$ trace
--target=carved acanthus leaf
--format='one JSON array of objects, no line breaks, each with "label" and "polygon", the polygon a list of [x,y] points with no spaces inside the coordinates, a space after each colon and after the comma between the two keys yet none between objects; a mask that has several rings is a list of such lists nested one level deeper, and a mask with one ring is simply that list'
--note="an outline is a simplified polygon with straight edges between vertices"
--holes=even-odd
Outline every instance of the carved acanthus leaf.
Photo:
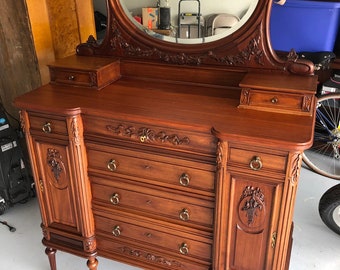
[{"label": "carved acanthus leaf", "polygon": [[296,155],[292,158],[291,163],[290,181],[293,186],[295,186],[298,182],[300,171],[300,167],[299,165],[301,161],[302,157],[302,156],[299,152],[298,154],[294,154]]}]

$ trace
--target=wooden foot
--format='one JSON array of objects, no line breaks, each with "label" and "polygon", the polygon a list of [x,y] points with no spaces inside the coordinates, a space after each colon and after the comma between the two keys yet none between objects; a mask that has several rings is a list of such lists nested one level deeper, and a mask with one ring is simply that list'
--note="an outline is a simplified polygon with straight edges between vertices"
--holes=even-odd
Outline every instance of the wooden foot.
[{"label": "wooden foot", "polygon": [[48,256],[49,261],[50,265],[50,269],[53,270],[57,270],[56,263],[56,258],[55,253],[56,255],[56,249],[51,248],[47,248],[46,247],[45,252]]},{"label": "wooden foot", "polygon": [[87,262],[87,267],[88,265],[89,270],[97,270],[98,262],[98,260],[94,257],[90,257],[92,258],[89,258]]}]

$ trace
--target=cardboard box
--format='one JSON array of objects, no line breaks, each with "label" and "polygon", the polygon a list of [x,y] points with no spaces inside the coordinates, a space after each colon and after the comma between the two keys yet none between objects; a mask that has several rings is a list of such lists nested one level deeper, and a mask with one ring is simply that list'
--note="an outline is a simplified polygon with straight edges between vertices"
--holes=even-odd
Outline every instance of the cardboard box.
[{"label": "cardboard box", "polygon": [[153,8],[150,7],[146,8],[142,8],[142,18],[143,26],[144,26],[149,29],[157,29],[158,27],[158,19],[159,13],[158,15],[159,9],[157,8]]}]

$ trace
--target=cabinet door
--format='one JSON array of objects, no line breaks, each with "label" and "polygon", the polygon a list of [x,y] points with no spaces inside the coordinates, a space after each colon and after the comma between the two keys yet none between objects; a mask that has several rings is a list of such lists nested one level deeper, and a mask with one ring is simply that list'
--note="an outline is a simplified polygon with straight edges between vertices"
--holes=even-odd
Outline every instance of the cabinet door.
[{"label": "cabinet door", "polygon": [[285,168],[287,160],[286,154],[272,153],[267,153],[260,149],[231,146],[224,142],[218,142],[217,169],[215,222],[214,243],[216,252],[214,256],[214,269],[232,270],[274,270],[275,258],[277,251],[277,240],[280,235],[280,225],[279,221],[282,215],[283,193],[285,182]]},{"label": "cabinet door", "polygon": [[96,248],[96,244],[94,236],[94,224],[91,206],[91,195],[90,184],[87,175],[87,160],[83,137],[83,129],[81,117],[78,115],[67,117],[63,117],[52,115],[29,113],[22,111],[21,115],[31,161],[41,212],[44,237],[43,241],[46,246],[58,249],[63,249],[77,254],[84,255],[92,254]]},{"label": "cabinet door", "polygon": [[272,263],[277,235],[277,224],[279,204],[282,194],[282,184],[273,182],[261,182],[261,179],[256,179],[241,175],[231,175],[231,191],[229,212],[230,216],[229,223],[229,237],[227,247],[227,269],[247,270],[268,269],[272,269]]},{"label": "cabinet door", "polygon": [[41,202],[44,209],[45,226],[59,228],[62,224],[65,231],[66,227],[68,231],[79,232],[80,230],[76,221],[76,213],[75,204],[73,196],[75,192],[71,182],[71,177],[69,167],[69,163],[68,146],[60,144],[53,144],[46,142],[42,142],[34,138],[35,155],[37,159],[38,165],[39,192],[41,195]]}]

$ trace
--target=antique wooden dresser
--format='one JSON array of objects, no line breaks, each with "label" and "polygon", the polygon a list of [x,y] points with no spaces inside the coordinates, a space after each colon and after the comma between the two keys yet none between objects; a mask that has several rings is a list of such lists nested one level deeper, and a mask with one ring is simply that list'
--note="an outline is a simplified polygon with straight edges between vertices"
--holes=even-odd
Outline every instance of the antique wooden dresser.
[{"label": "antique wooden dresser", "polygon": [[272,2],[268,0],[259,0],[248,19],[236,31],[218,40],[193,44],[170,42],[141,30],[126,14],[119,0],[108,0],[108,30],[102,44],[92,38],[85,44],[79,45],[74,56],[59,60],[50,65],[51,83],[16,98],[14,103],[21,111],[21,120],[26,136],[41,211],[43,240],[52,270],[56,269],[55,251],[60,250],[87,258],[87,268],[97,270],[97,255],[147,269],[218,270],[281,270],[289,268],[290,249],[292,244],[292,219],[301,163],[301,153],[310,146],[313,135],[315,93],[317,82],[312,63],[298,59],[293,50],[285,59],[280,59],[272,50],[268,33],[268,24]]}]

